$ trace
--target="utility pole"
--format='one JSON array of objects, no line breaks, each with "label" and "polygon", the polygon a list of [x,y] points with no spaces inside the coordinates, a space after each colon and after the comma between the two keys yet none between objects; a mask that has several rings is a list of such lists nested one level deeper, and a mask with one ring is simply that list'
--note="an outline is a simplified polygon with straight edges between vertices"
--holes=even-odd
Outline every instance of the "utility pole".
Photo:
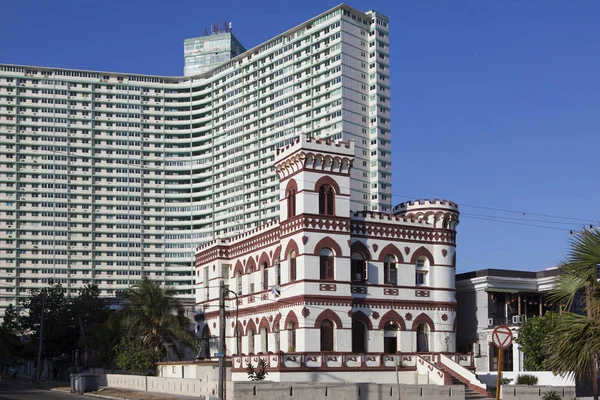
[{"label": "utility pole", "polygon": [[225,316],[225,285],[223,280],[221,280],[219,290],[219,341],[220,345],[219,360],[218,392],[218,400],[224,400],[225,370],[226,367],[225,362],[225,353],[226,349],[225,342],[225,323],[226,325]]},{"label": "utility pole", "polygon": [[42,304],[40,322],[39,339],[38,348],[37,363],[37,367],[35,377],[35,381],[38,382],[41,380],[41,372],[43,339],[44,319],[45,302],[46,296],[46,291],[45,287],[42,291]]}]

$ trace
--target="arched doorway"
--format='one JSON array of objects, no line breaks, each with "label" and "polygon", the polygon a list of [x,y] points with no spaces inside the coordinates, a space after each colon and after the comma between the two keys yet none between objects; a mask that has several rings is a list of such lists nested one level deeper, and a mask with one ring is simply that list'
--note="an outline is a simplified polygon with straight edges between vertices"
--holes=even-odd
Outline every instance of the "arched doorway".
[{"label": "arched doorway", "polygon": [[367,329],[366,325],[362,322],[357,320],[352,320],[352,353],[365,353],[367,350],[366,341],[367,337],[366,333]]},{"label": "arched doorway", "polygon": [[426,323],[422,323],[418,325],[416,332],[417,336],[417,352],[429,352],[429,327]]},{"label": "arched doorway", "polygon": [[210,328],[206,324],[203,329],[201,340],[201,350],[200,359],[210,359]]},{"label": "arched doorway", "polygon": [[390,321],[385,325],[384,330],[384,353],[393,354],[397,353],[398,333],[398,329],[397,325]]}]

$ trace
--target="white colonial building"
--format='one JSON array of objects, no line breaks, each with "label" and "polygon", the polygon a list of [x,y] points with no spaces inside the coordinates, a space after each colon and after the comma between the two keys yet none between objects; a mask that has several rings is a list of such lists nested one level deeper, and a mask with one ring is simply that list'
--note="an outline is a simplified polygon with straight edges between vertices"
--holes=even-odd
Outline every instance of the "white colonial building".
[{"label": "white colonial building", "polygon": [[196,257],[196,286],[198,333],[207,340],[204,356],[209,357],[218,351],[219,313],[219,284],[222,279],[230,292],[226,302],[226,354],[233,356],[233,379],[247,380],[246,365],[264,358],[269,367],[269,379],[276,381],[318,381],[395,382],[395,362],[399,364],[401,381],[407,383],[447,383],[449,376],[442,368],[448,369],[473,366],[471,356],[455,354],[455,240],[459,214],[457,204],[448,201],[428,200],[400,204],[393,215],[369,211],[353,212],[350,208],[351,193],[354,189],[351,177],[355,151],[354,143],[317,140],[301,135],[299,140],[277,152],[275,165],[279,178],[280,220],[233,238],[215,240],[199,248]]}]

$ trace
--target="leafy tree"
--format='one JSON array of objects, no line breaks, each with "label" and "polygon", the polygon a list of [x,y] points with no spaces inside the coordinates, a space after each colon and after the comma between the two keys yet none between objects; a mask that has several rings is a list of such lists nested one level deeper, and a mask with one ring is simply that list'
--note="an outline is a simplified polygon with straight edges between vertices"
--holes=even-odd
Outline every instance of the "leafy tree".
[{"label": "leafy tree", "polygon": [[130,341],[123,338],[120,343],[116,346],[114,350],[117,355],[116,359],[116,363],[119,368],[135,375],[147,375],[150,370],[154,370],[160,358],[160,353],[155,349],[147,347],[139,341]]},{"label": "leafy tree", "polygon": [[28,341],[27,352],[29,357],[33,358],[36,356],[39,337],[42,308],[44,311],[43,353],[41,358],[59,357],[65,354],[71,354],[77,347],[78,330],[75,325],[72,311],[70,298],[66,296],[65,291],[59,284],[37,292],[33,292],[24,303],[24,312],[21,318],[22,327]]},{"label": "leafy tree", "polygon": [[[566,260],[561,266],[562,272],[553,290],[552,299],[560,303],[564,310],[580,311],[576,307],[581,309],[582,313],[576,312],[565,312],[560,315],[553,333],[545,343],[548,355],[546,364],[554,373],[562,373],[575,374],[578,380],[591,380],[595,400],[599,400],[597,382],[598,369],[597,365],[600,352],[600,293],[597,274],[597,270],[600,263],[600,231],[596,229],[584,230],[575,235],[571,243],[571,247]],[[578,305],[578,299],[583,296],[582,301]]]},{"label": "leafy tree", "polygon": [[199,342],[197,337],[190,327],[192,323],[184,314],[184,309],[172,291],[161,288],[159,284],[144,277],[143,279],[128,289],[125,293],[126,306],[115,314],[115,318],[123,330],[124,335],[133,341],[137,341],[149,348],[160,352],[164,357],[170,345],[176,351],[179,358],[178,345],[188,346],[197,349]]},{"label": "leafy tree", "polygon": [[6,366],[13,365],[22,354],[22,349],[23,345],[19,336],[20,326],[17,311],[10,303],[5,312],[2,325],[0,327],[0,366]]},{"label": "leafy tree", "polygon": [[[78,347],[79,345],[78,362],[85,369],[89,368],[90,355],[90,351],[105,351],[107,348],[102,348],[96,349],[92,347],[97,343],[90,336],[97,336],[98,332],[107,333],[104,327],[109,319],[110,313],[108,306],[105,300],[99,297],[100,291],[97,285],[87,285],[80,290],[78,296],[72,299],[71,308],[73,312],[74,321],[79,332]],[[114,347],[114,343],[110,348]]]},{"label": "leafy tree", "polygon": [[547,356],[544,344],[553,333],[556,322],[557,314],[549,311],[543,316],[536,316],[525,321],[522,325],[516,340],[520,347],[524,355],[524,360],[523,365],[525,370],[530,371],[540,371],[547,370],[546,361]]}]

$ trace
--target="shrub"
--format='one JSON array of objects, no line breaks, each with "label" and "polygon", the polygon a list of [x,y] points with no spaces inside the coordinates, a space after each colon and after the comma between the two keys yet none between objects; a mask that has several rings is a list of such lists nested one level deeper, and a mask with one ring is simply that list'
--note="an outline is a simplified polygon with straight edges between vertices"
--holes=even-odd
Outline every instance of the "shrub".
[{"label": "shrub", "polygon": [[524,374],[518,376],[516,382],[516,384],[535,385],[539,384],[538,383],[538,379],[537,377],[533,375]]},{"label": "shrub", "polygon": [[506,385],[510,384],[513,380],[514,379],[503,377],[501,379],[501,383],[502,385]]},{"label": "shrub", "polygon": [[554,390],[551,390],[544,393],[541,398],[543,400],[562,400],[562,398],[558,393],[558,392]]},{"label": "shrub", "polygon": [[246,369],[248,376],[251,381],[263,381],[268,373],[266,370],[267,364],[265,360],[261,358],[258,363],[258,367],[254,368],[250,363],[247,363]]}]

